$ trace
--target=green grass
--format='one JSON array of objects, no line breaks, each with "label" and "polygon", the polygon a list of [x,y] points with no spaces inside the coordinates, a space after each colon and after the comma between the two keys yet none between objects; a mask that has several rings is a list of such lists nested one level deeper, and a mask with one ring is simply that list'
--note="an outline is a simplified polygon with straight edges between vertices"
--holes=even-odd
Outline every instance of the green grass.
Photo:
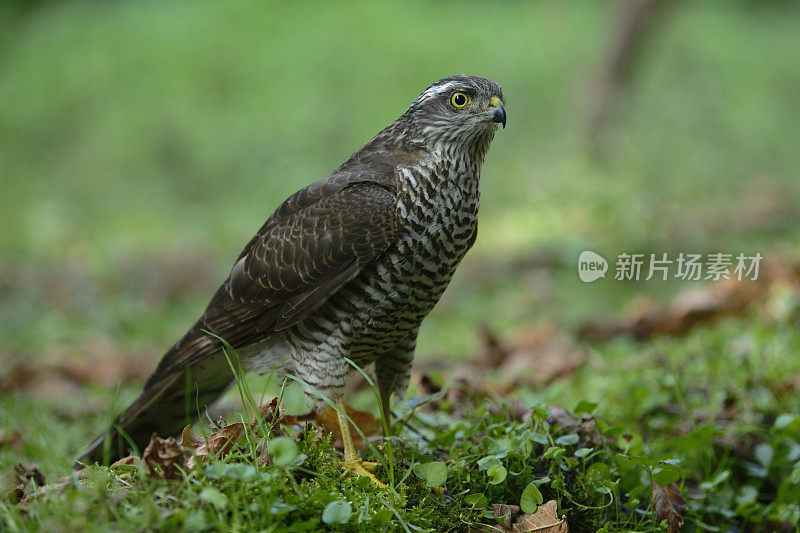
[{"label": "green grass", "polygon": [[[800,335],[796,327],[757,313],[710,328],[701,328],[683,338],[658,340],[644,347],[624,341],[596,347],[603,361],[583,368],[573,380],[536,391],[519,390],[514,396],[533,409],[522,421],[508,416],[499,402],[471,395],[457,402],[412,397],[397,410],[403,423],[397,425],[393,456],[394,483],[389,490],[374,488],[365,478],[342,477],[338,459],[331,458],[329,440],[299,437],[297,451],[273,455],[273,465],[264,467],[254,460],[259,439],[242,440],[242,449],[198,468],[194,475],[171,481],[156,480],[129,469],[90,468],[85,480],[56,495],[41,495],[22,510],[6,503],[2,515],[9,529],[50,530],[58,523],[70,530],[104,530],[110,523],[117,530],[166,529],[296,530],[324,527],[323,512],[332,501],[347,501],[353,513],[339,529],[356,531],[398,530],[467,530],[470,524],[495,522],[487,503],[519,504],[524,487],[533,482],[545,501],[555,498],[573,530],[658,530],[649,497],[651,479],[662,484],[677,482],[683,487],[689,506],[687,528],[726,530],[732,522],[750,525],[796,523],[800,517],[800,406],[796,389],[787,388],[787,376],[800,376]],[[549,419],[545,401],[575,402],[576,389],[585,392],[582,411],[593,411],[601,438],[588,444]],[[433,494],[414,471],[416,465],[434,460],[446,464],[445,495]],[[375,474],[388,481],[386,468],[380,466]],[[290,467],[276,466],[280,459]]]},{"label": "green grass", "polygon": [[[607,158],[595,159],[582,136],[585,102],[615,15],[603,2],[537,3],[419,2],[286,4],[276,3],[150,2],[130,3],[71,2],[0,5],[0,287],[0,356],[7,369],[24,360],[34,367],[99,355],[111,361],[145,355],[153,362],[193,322],[243,246],[277,204],[296,189],[326,174],[398,114],[430,81],[458,72],[488,76],[504,85],[510,127],[498,133],[483,170],[480,236],[439,305],[422,328],[418,358],[462,364],[479,348],[478,324],[486,322],[503,335],[546,319],[568,332],[586,320],[617,315],[644,301],[664,302],[687,285],[679,282],[579,282],[573,267],[580,251],[591,248],[610,259],[620,252],[759,251],[769,260],[798,256],[797,208],[800,203],[798,135],[800,38],[796,30],[798,6],[791,2],[717,1],[681,4],[653,36],[640,71],[613,121]],[[399,481],[419,462],[433,457],[448,463],[447,497],[431,496],[414,473],[396,485],[402,500],[390,510],[378,492],[340,475],[321,443],[299,443],[307,473],[297,474],[300,498],[283,472],[270,467],[242,480],[240,467],[199,473],[192,479],[164,482],[127,472],[121,486],[108,469],[92,469],[86,482],[58,496],[40,497],[24,511],[4,501],[0,529],[287,529],[293,523],[320,523],[325,506],[338,499],[351,503],[353,529],[373,530],[378,522],[399,531],[404,523],[426,529],[493,520],[465,502],[480,491],[492,502],[519,503],[520,490],[534,480],[546,498],[556,498],[574,530],[657,528],[648,512],[648,473],[669,459],[690,505],[687,528],[757,528],[797,520],[798,466],[797,388],[798,316],[756,312],[697,330],[682,338],[594,345],[589,363],[574,375],[537,390],[515,391],[524,405],[596,403],[610,443],[574,464],[574,444],[544,460],[545,446],[537,440],[498,459],[510,475],[493,486],[477,462],[534,429],[554,441],[562,436],[537,409],[530,422],[510,421],[487,410],[494,400],[477,397],[466,414],[446,405],[411,422],[430,442],[399,426],[395,475]],[[50,482],[68,472],[73,456],[139,391],[140,381],[37,379],[20,388],[3,372],[1,469],[36,461]],[[302,395],[290,386],[285,398],[291,412],[302,412]],[[248,456],[232,454],[223,464],[248,464]],[[771,305],[793,309],[793,292]],[[532,266],[527,257],[549,257],[547,267]],[[366,393],[353,399],[361,408],[375,403]],[[369,522],[357,522],[369,496]],[[263,390],[263,382],[249,378],[252,391]]]}]

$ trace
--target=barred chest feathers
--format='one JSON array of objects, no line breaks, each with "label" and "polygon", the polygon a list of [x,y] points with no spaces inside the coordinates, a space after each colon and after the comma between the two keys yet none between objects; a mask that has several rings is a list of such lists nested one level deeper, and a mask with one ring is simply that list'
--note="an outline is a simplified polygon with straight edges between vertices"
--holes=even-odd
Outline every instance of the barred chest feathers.
[{"label": "barred chest feathers", "polygon": [[[398,240],[374,266],[376,275],[368,277],[373,281],[365,288],[372,301],[364,326],[368,337],[379,331],[386,342],[383,347],[390,349],[395,342],[417,327],[438,301],[451,279],[459,263],[474,242],[477,232],[477,219],[479,203],[479,166],[467,163],[470,159],[441,157],[434,154],[415,166],[400,168],[401,190],[398,201],[398,209],[403,225]],[[359,353],[357,340],[350,348]],[[371,345],[373,352],[377,346]]]},{"label": "barred chest feathers", "polygon": [[[455,269],[475,240],[477,229],[477,217],[479,205],[479,169],[474,165],[468,165],[465,158],[452,159],[433,156],[416,166],[400,169],[402,190],[398,205],[401,220],[405,222],[404,230],[396,246],[392,259],[411,263],[408,275],[419,279],[407,281],[412,285],[418,285],[420,289],[432,291],[431,296],[438,297],[447,285]],[[418,297],[423,300],[427,299],[423,293]]]}]

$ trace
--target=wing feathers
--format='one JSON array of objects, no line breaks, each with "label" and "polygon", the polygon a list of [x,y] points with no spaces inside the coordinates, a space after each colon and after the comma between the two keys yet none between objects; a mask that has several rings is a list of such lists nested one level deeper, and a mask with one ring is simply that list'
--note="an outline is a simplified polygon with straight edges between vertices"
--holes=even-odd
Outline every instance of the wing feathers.
[{"label": "wing feathers", "polygon": [[298,323],[325,302],[329,297],[354,278],[369,264],[382,255],[397,236],[397,200],[394,192],[377,183],[355,182],[326,195],[319,194],[320,185],[311,191],[302,191],[282,205],[240,256],[223,288],[215,295],[202,320],[208,329],[237,347],[260,341],[270,334]]}]

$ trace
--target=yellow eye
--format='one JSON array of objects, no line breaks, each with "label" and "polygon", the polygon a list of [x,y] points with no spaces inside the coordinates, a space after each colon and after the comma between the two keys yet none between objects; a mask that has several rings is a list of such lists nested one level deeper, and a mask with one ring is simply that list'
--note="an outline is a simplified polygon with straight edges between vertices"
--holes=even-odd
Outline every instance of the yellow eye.
[{"label": "yellow eye", "polygon": [[462,108],[470,101],[467,95],[461,92],[454,92],[451,97],[450,100],[451,105],[456,108]]}]

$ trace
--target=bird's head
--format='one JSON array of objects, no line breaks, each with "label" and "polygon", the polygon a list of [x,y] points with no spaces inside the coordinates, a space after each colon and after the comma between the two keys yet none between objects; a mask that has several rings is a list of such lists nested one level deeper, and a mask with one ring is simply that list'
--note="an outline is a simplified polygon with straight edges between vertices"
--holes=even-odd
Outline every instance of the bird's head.
[{"label": "bird's head", "polygon": [[441,79],[430,86],[415,99],[400,119],[413,128],[415,140],[421,141],[429,147],[453,145],[469,147],[475,143],[488,145],[499,123],[505,127],[506,117],[501,86],[493,81],[479,77],[462,75]]}]

